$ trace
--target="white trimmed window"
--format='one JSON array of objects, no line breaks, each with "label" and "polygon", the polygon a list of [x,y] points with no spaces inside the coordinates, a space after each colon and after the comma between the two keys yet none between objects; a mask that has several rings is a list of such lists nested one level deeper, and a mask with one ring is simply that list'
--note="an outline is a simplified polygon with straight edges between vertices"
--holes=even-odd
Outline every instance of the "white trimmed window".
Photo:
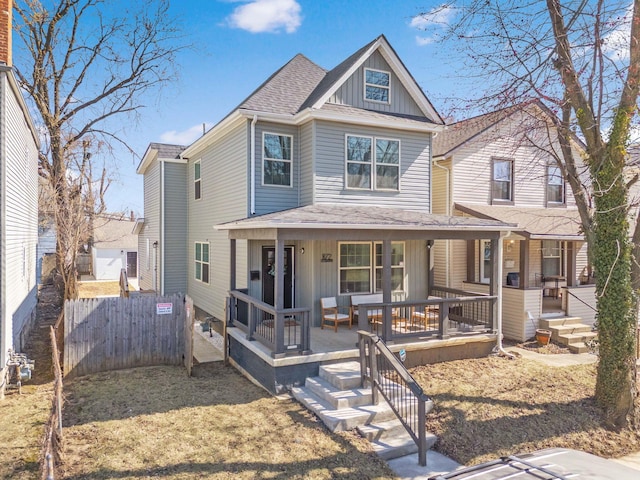
[{"label": "white trimmed window", "polygon": [[562,247],[560,241],[544,240],[542,242],[542,275],[547,276],[562,275]]},{"label": "white trimmed window", "polygon": [[208,284],[209,282],[209,243],[201,242],[195,242],[195,279]]},{"label": "white trimmed window", "polygon": [[292,136],[269,133],[263,133],[263,185],[288,186],[292,186]]},{"label": "white trimmed window", "polygon": [[195,200],[201,199],[201,161],[199,160],[194,163],[194,190],[195,194],[194,196]]},{"label": "white trimmed window", "polygon": [[353,189],[366,189],[399,191],[400,169],[400,141],[391,139],[346,135],[346,187]]},{"label": "white trimmed window", "polygon": [[491,246],[491,240],[480,240],[480,263],[479,267],[480,273],[480,283],[490,283],[491,279],[492,269]]},{"label": "white trimmed window", "polygon": [[365,82],[364,86],[365,100],[390,104],[390,72],[366,68],[364,78]]},{"label": "white trimmed window", "polygon": [[549,165],[547,168],[547,202],[553,204],[565,204],[565,190],[564,179],[560,168],[556,165]]},{"label": "white trimmed window", "polygon": [[492,164],[492,199],[495,201],[504,201],[513,202],[513,161],[509,159],[500,159],[494,158]]},{"label": "white trimmed window", "polygon": [[[340,294],[382,292],[382,265],[383,261],[382,252],[382,243],[374,242],[354,242],[352,243],[339,243],[339,274]],[[392,291],[404,291],[404,251],[405,247],[403,242],[392,242]]]}]

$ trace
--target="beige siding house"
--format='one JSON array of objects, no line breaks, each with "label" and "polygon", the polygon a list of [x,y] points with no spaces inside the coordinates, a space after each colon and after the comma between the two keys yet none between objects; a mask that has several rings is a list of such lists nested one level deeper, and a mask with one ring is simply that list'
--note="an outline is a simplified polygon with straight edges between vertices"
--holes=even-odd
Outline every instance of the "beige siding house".
[{"label": "beige siding house", "polygon": [[[552,316],[580,316],[584,324],[593,325],[595,318],[594,286],[588,284],[586,246],[580,230],[580,219],[570,187],[566,183],[554,155],[559,149],[550,113],[535,103],[513,107],[454,123],[434,140],[433,175],[434,212],[469,217],[499,220],[520,226],[521,231],[513,231],[503,239],[503,331],[506,337],[522,341],[533,336],[541,318]],[[481,240],[453,241],[436,241],[433,271],[435,284],[475,292],[487,292],[491,271],[488,242]],[[581,145],[576,141],[573,147],[579,150]]]}]

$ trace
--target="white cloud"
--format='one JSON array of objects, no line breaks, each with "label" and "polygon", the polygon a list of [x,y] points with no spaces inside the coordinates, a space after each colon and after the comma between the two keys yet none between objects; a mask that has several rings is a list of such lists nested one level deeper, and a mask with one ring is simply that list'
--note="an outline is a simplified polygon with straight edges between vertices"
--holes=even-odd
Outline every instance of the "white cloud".
[{"label": "white cloud", "polygon": [[[161,142],[165,143],[181,145],[189,145],[201,136],[203,135],[203,124],[199,124],[182,131],[171,130],[163,133],[159,137]],[[211,128],[213,124],[205,122],[204,129],[207,130]]]},{"label": "white cloud", "polygon": [[417,46],[423,46],[431,44],[437,41],[438,31],[446,29],[448,25],[452,22],[459,13],[459,9],[446,4],[433,8],[428,12],[413,17],[409,26],[418,30],[432,32],[431,36],[415,36]]},{"label": "white cloud", "polygon": [[230,26],[248,31],[252,33],[276,33],[283,30],[289,33],[294,33],[301,24],[302,20],[301,11],[301,7],[296,0],[254,0],[250,2],[237,7],[227,19]]},{"label": "white cloud", "polygon": [[417,46],[423,46],[428,45],[435,42],[435,38],[431,37],[426,37],[416,36],[415,38]]},{"label": "white cloud", "polygon": [[430,10],[429,12],[413,17],[410,23],[410,26],[417,29],[424,30],[435,25],[445,26],[450,24],[453,19],[458,15],[458,9],[448,5],[444,4]]},{"label": "white cloud", "polygon": [[627,9],[624,16],[620,21],[604,40],[604,44],[603,48],[604,52],[618,60],[627,60],[629,57],[629,50],[631,30],[631,24],[633,9],[633,3]]}]

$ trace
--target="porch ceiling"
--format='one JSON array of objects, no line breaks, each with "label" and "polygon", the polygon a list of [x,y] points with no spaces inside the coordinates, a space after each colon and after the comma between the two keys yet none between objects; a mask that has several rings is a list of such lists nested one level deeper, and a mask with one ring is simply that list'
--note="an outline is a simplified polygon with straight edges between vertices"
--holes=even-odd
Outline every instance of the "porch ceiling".
[{"label": "porch ceiling", "polygon": [[581,224],[578,209],[556,208],[536,208],[488,205],[480,205],[455,203],[455,209],[479,219],[488,219],[517,224],[522,230],[521,234],[530,239],[579,241],[584,240],[584,236],[580,233]]},{"label": "porch ceiling", "polygon": [[337,204],[316,204],[215,225],[215,229],[228,231],[230,239],[330,239],[353,240],[446,239],[497,238],[501,233],[520,230],[516,223],[506,223],[500,220],[431,214],[394,208]]}]

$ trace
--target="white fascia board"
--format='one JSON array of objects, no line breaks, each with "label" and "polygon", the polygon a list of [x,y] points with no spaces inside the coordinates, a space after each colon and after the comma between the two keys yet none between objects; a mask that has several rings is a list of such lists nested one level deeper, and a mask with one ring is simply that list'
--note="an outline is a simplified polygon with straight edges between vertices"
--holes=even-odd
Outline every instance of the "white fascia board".
[{"label": "white fascia board", "polygon": [[134,225],[132,232],[135,235],[139,235],[143,227],[145,222],[145,218],[137,218]]},{"label": "white fascia board", "polygon": [[455,231],[465,230],[495,232],[497,231],[504,232],[520,231],[522,229],[513,224],[506,224],[503,226],[456,225],[452,226],[436,225],[432,226],[400,225],[360,224],[351,224],[315,223],[311,224],[303,223],[280,223],[274,224],[266,222],[264,223],[252,223],[251,225],[225,224],[212,226],[216,230],[269,230],[292,229],[325,230],[383,230],[394,231],[398,230],[417,231],[446,231],[450,230]]},{"label": "white fascia board", "polygon": [[136,174],[144,174],[151,163],[156,158],[158,154],[158,150],[154,149],[149,146],[145,152],[136,170]]},{"label": "white fascia board", "polygon": [[239,110],[235,110],[224,119],[185,149],[180,155],[180,159],[188,159],[195,156],[230,130],[238,126],[242,122],[246,121],[245,115]]},{"label": "white fascia board", "polygon": [[36,129],[31,114],[22,94],[22,92],[16,80],[13,68],[5,65],[0,65],[0,72],[3,71],[7,73],[8,80],[15,97],[16,97],[24,116],[36,145],[36,147],[39,151],[41,145],[40,140],[39,133]]},{"label": "white fascia board", "polygon": [[445,126],[431,123],[423,124],[410,124],[404,123],[401,119],[397,120],[375,118],[357,117],[324,110],[315,110],[307,109],[296,116],[299,125],[311,119],[324,120],[360,125],[407,131],[426,132],[440,132],[445,130]]}]

